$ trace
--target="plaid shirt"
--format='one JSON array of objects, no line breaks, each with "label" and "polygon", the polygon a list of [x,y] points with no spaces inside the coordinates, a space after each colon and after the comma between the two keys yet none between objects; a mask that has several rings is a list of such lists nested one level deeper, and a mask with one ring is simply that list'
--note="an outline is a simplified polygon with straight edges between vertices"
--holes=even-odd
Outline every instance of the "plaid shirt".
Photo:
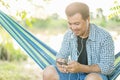
[{"label": "plaid shirt", "polygon": [[[98,64],[99,68],[100,66],[101,72],[101,73],[107,75],[111,73],[113,69],[114,61],[114,45],[111,35],[107,32],[101,28],[96,26],[97,25],[91,24],[90,25],[90,31],[89,36],[86,42],[86,48],[88,61],[88,65],[97,64]],[[77,36],[75,35],[74,34],[71,30],[68,30],[64,36],[61,48],[59,52],[56,56],[58,58],[63,58],[68,59],[70,56],[71,60],[73,60],[77,61],[77,60],[79,56],[77,54],[77,50],[78,52],[77,47],[78,47],[77,40]]]}]

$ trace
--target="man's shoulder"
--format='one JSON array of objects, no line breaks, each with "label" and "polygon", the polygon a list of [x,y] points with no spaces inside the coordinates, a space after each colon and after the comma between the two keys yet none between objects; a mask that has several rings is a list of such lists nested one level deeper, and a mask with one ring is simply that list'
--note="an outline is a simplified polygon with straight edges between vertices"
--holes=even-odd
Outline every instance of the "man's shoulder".
[{"label": "man's shoulder", "polygon": [[110,36],[110,33],[104,28],[100,26],[98,26],[94,24],[92,24],[92,26],[95,30],[96,33],[101,35],[102,36]]},{"label": "man's shoulder", "polygon": [[73,30],[69,29],[65,32],[64,37],[64,39],[72,40],[76,40],[76,35],[71,31]]},{"label": "man's shoulder", "polygon": [[72,30],[68,29],[65,33],[64,36],[71,37],[72,34],[73,36],[73,34]]},{"label": "man's shoulder", "polygon": [[97,26],[94,24],[93,24],[89,27],[91,27],[90,35],[90,39],[92,39],[98,41],[103,41],[104,39],[108,39],[108,38],[112,39],[112,37],[108,31],[103,28],[99,26]]}]

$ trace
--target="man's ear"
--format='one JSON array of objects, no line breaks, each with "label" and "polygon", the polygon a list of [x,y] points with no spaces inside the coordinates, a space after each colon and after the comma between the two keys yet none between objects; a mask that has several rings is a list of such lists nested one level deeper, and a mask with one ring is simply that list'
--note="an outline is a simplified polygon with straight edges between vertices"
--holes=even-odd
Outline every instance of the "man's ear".
[{"label": "man's ear", "polygon": [[88,19],[87,18],[86,22],[87,28],[89,25]]},{"label": "man's ear", "polygon": [[87,18],[86,22],[87,28],[89,26],[89,22],[90,18],[89,16],[88,19]]}]

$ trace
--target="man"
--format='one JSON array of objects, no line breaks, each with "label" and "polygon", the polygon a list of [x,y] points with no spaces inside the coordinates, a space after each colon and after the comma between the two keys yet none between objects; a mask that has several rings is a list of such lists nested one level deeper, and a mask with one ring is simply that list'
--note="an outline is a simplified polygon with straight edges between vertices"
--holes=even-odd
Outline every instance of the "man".
[{"label": "man", "polygon": [[61,48],[59,52],[56,56],[56,66],[50,66],[45,69],[43,73],[43,80],[85,80],[108,80],[107,77],[112,71],[114,63],[114,46],[112,38],[109,33],[93,24],[90,24],[89,8],[86,4],[78,2],[74,2],[67,6],[65,12],[67,16],[68,22],[69,30],[65,33]]}]

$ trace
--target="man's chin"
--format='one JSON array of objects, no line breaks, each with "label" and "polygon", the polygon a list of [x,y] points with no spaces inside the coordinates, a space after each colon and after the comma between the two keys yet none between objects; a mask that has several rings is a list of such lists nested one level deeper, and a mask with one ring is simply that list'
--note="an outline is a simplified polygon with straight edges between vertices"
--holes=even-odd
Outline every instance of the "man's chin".
[{"label": "man's chin", "polygon": [[74,34],[77,36],[79,36],[79,34],[77,33]]},{"label": "man's chin", "polygon": [[78,32],[74,32],[74,33],[76,36],[80,36],[80,33]]},{"label": "man's chin", "polygon": [[81,35],[77,33],[73,33],[77,36],[81,36]]}]

